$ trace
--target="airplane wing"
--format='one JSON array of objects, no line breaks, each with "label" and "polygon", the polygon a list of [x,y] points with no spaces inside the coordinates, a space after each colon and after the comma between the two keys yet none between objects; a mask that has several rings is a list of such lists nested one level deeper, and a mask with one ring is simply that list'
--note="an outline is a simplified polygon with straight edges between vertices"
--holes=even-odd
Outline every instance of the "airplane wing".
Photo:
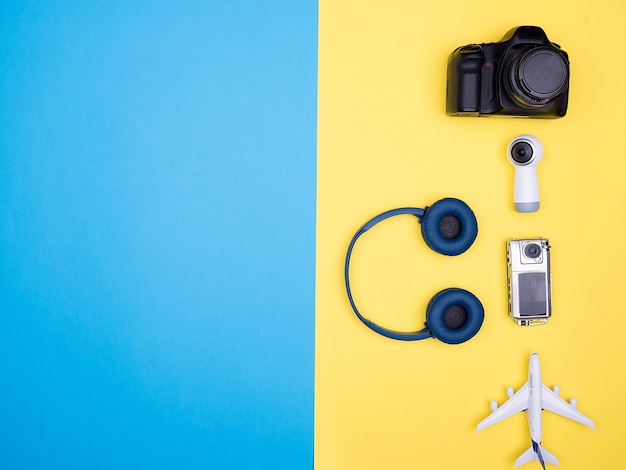
[{"label": "airplane wing", "polygon": [[477,432],[510,416],[519,412],[524,411],[528,408],[529,400],[528,383],[527,381],[524,385],[499,407],[486,418],[477,425]]},{"label": "airplane wing", "polygon": [[594,429],[595,431],[595,426],[592,420],[571,405],[560,397],[552,390],[542,383],[542,408],[545,410],[551,411],[558,414],[578,422]]}]

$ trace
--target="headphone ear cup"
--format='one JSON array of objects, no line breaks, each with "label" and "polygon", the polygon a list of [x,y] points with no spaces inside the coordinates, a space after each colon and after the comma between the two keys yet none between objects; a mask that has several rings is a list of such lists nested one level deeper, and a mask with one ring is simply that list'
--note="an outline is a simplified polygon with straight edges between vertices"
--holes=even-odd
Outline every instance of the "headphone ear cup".
[{"label": "headphone ear cup", "polygon": [[426,324],[432,335],[444,343],[455,344],[463,343],[473,337],[480,329],[484,320],[484,309],[478,298],[468,291],[457,288],[451,288],[440,291],[432,298],[428,305],[426,315]]},{"label": "headphone ear cup", "polygon": [[423,238],[429,247],[438,253],[450,256],[456,256],[466,251],[473,243],[478,233],[478,226],[476,218],[470,207],[461,200],[453,198],[445,198],[436,202],[431,206],[426,208],[424,214],[420,219]]}]

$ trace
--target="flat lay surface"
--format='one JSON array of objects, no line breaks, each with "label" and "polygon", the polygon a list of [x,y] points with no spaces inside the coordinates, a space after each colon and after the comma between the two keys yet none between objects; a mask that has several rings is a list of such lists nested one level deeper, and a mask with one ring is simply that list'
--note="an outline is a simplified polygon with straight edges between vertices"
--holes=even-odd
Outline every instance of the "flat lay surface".
[{"label": "flat lay surface", "polygon": [[[615,53],[626,41],[626,33],[621,25],[626,7],[603,1],[590,4],[526,2],[522,8],[490,1],[417,4],[409,1],[369,2],[321,0],[319,10],[318,155],[315,426],[315,467],[321,469],[399,469],[420,468],[507,469],[531,446],[527,418],[522,412],[477,433],[476,426],[491,413],[490,401],[505,402],[507,385],[517,389],[528,380],[528,357],[535,350],[541,358],[542,381],[549,387],[559,384],[562,399],[577,398],[578,409],[594,421],[597,431],[547,411],[543,413],[543,446],[559,459],[562,469],[619,468],[626,463],[623,447],[626,386],[623,298],[626,235],[623,139],[625,97],[620,88],[626,65]],[[539,26],[569,54],[571,76],[567,116],[557,119],[450,117],[446,115],[446,67],[449,54],[460,45],[500,41],[509,29],[522,25]],[[476,337],[453,346],[434,339],[413,342],[397,341],[381,336],[362,324],[351,309],[344,286],[344,263],[349,241],[362,225],[376,215],[393,208],[429,206],[447,196],[461,199],[471,207],[478,221],[478,237],[464,254],[450,257],[437,254],[424,243],[417,219],[411,215],[396,216],[378,224],[360,238],[353,251],[350,269],[352,293],[361,313],[374,323],[399,332],[422,329],[429,300],[442,289],[456,287],[471,291],[483,304],[486,318]],[[520,327],[508,315],[506,245],[508,238],[548,238],[551,246],[552,316],[544,326]],[[536,166],[541,202],[538,212],[516,213],[513,203],[514,168],[505,156],[508,143],[519,134],[533,134],[544,147],[543,160]],[[522,468],[542,468],[538,462],[530,462]]]},{"label": "flat lay surface", "polygon": [[317,2],[173,2],[62,2],[4,1],[0,19],[0,469],[151,469],[310,468],[313,455],[313,419]]}]

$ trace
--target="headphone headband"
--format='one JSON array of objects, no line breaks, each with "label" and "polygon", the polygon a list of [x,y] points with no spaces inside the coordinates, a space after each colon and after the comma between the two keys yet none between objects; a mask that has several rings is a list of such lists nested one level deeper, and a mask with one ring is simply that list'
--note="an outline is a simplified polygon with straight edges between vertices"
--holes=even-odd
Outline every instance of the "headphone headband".
[{"label": "headphone headband", "polygon": [[365,224],[353,237],[348,247],[345,264],[344,274],[346,287],[348,298],[353,310],[359,319],[372,330],[382,335],[392,339],[408,341],[420,340],[428,338],[432,336],[430,330],[426,327],[419,331],[411,332],[400,332],[388,329],[381,326],[364,317],[359,311],[356,305],[351,292],[349,274],[350,261],[353,249],[358,239],[367,231],[379,223],[389,218],[399,215],[414,215],[420,218],[424,215],[426,209],[410,207],[394,209],[384,212],[374,217]]},{"label": "headphone headband", "polygon": [[377,333],[395,340],[412,341],[433,337],[450,344],[457,344],[466,341],[475,335],[481,327],[484,317],[484,311],[481,303],[474,295],[465,290],[457,288],[446,289],[435,295],[428,305],[425,327],[419,331],[409,332],[400,332],[383,327],[364,317],[358,310],[351,291],[349,273],[350,261],[355,244],[362,235],[377,224],[389,218],[400,215],[415,215],[422,225],[422,234],[429,247],[443,255],[454,256],[465,252],[476,238],[478,230],[476,219],[468,205],[457,199],[447,198],[438,201],[430,207],[423,208],[407,207],[389,210],[372,218],[355,233],[347,249],[344,272],[345,284],[349,302],[356,315],[364,324]]}]

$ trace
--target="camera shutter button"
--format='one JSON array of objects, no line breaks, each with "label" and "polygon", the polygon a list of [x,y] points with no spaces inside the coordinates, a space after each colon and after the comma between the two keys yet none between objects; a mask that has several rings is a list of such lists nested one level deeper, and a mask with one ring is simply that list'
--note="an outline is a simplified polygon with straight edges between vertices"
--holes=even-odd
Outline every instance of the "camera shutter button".
[{"label": "camera shutter button", "polygon": [[480,45],[476,44],[469,44],[459,48],[459,52],[465,54],[475,53],[480,52],[482,51],[482,47]]}]

